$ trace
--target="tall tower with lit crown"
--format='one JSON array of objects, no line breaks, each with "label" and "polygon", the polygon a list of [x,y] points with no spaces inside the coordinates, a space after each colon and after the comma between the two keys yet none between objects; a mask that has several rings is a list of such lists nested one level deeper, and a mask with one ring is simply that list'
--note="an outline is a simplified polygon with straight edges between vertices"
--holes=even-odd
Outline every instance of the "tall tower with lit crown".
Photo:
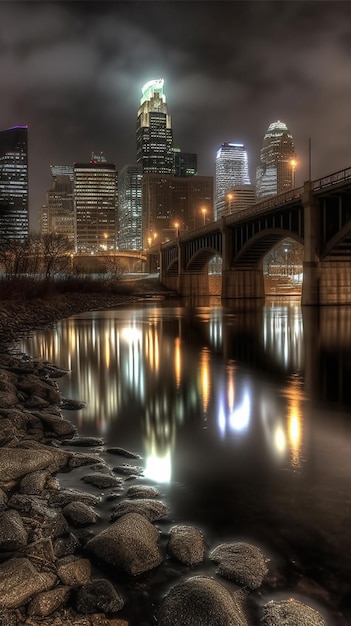
[{"label": "tall tower with lit crown", "polygon": [[174,169],[173,138],[171,119],[166,102],[166,97],[163,90],[164,84],[164,79],[158,79],[147,82],[142,88],[142,96],[138,112],[137,121],[136,139],[137,147],[137,163],[141,165],[143,173],[151,173],[172,174]]},{"label": "tall tower with lit crown", "polygon": [[270,124],[265,134],[260,155],[260,162],[256,172],[256,196],[258,199],[279,194],[289,190],[294,186],[295,150],[292,136],[286,124],[279,120]]}]

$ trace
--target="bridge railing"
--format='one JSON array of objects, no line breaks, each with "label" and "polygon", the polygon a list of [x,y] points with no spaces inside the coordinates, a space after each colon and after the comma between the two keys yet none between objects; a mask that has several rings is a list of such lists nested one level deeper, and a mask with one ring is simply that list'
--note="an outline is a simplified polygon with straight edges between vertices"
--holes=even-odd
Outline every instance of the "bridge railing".
[{"label": "bridge railing", "polygon": [[312,191],[316,191],[325,188],[325,187],[334,185],[351,179],[351,168],[346,168],[328,176],[312,181],[311,186]]},{"label": "bridge railing", "polygon": [[304,187],[298,187],[283,193],[276,196],[271,197],[264,201],[262,201],[240,211],[224,217],[224,223],[231,223],[238,221],[265,211],[276,206],[280,206],[288,202],[301,198],[303,191]]}]

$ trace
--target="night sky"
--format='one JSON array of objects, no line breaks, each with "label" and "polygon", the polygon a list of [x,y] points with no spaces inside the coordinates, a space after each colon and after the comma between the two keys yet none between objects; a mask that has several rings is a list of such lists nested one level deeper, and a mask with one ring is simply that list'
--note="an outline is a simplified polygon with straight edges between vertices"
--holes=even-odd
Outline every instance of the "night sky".
[{"label": "night sky", "polygon": [[135,129],[142,84],[151,79],[164,77],[167,101],[173,124],[174,144],[184,151],[197,152],[199,175],[213,175],[217,147],[224,141],[243,142],[248,150],[250,173],[253,182],[263,136],[269,124],[278,119],[286,123],[294,138],[298,162],[296,182],[301,185],[308,177],[308,141],[312,146],[312,179],[351,165],[351,3],[346,1],[204,1],[78,1],[4,1],[0,2],[0,128],[29,124],[29,157],[31,228],[37,230],[39,209],[51,180],[49,164],[71,164],[75,161],[89,161],[91,151],[101,152],[119,168],[135,161]]}]

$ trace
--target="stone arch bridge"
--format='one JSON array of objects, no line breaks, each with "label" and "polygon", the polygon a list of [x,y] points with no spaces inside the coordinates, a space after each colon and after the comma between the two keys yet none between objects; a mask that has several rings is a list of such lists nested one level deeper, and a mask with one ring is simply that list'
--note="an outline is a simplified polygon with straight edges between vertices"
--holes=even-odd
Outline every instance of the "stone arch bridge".
[{"label": "stone arch bridge", "polygon": [[268,199],[237,213],[180,236],[156,248],[150,249],[149,253],[160,255],[160,282],[184,296],[209,295],[208,261],[218,254],[222,259],[222,280],[221,299],[257,299],[264,298],[263,258],[276,244],[288,237],[304,245],[302,305],[351,304],[351,167],[326,177],[305,183],[303,187],[293,189],[283,194]]}]

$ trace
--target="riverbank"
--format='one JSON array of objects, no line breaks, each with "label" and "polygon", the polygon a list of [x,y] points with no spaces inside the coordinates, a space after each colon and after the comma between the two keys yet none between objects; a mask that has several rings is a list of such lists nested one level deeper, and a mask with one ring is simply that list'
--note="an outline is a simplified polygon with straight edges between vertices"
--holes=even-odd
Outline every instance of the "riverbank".
[{"label": "riverbank", "polygon": [[[136,292],[117,296],[72,295],[20,306],[10,303],[0,308],[0,334],[2,347],[0,361],[0,588],[1,626],[33,625],[61,626],[142,626],[119,616],[130,601],[122,580],[133,580],[138,587],[140,577],[160,567],[170,567],[175,584],[160,606],[155,608],[155,619],[145,618],[143,626],[157,623],[161,626],[214,625],[254,626],[260,622],[266,626],[278,626],[285,619],[285,624],[307,623],[322,626],[326,623],[314,609],[295,601],[277,601],[259,609],[257,592],[264,582],[274,591],[274,576],[270,574],[268,560],[257,547],[237,541],[219,546],[209,546],[199,529],[177,523],[170,530],[164,547],[160,546],[160,532],[156,523],[170,514],[155,488],[142,481],[144,462],[129,451],[116,448],[108,451],[116,457],[116,466],[110,467],[103,462],[102,453],[107,451],[103,441],[96,438],[82,438],[69,421],[62,418],[61,410],[70,407],[69,398],[64,403],[55,381],[66,373],[53,365],[39,362],[25,355],[10,354],[13,342],[19,335],[54,323],[61,318],[87,310],[108,308],[157,294],[140,286]],[[96,494],[60,488],[60,474],[84,467],[84,481],[96,488]],[[108,528],[100,532],[95,529],[102,497],[117,501]],[[211,577],[201,575],[201,564],[205,561],[214,563]],[[93,574],[95,565],[114,576]],[[181,565],[179,577],[174,576],[177,565]],[[142,594],[147,593],[147,583],[143,583]],[[70,408],[80,408],[73,402]]]}]

